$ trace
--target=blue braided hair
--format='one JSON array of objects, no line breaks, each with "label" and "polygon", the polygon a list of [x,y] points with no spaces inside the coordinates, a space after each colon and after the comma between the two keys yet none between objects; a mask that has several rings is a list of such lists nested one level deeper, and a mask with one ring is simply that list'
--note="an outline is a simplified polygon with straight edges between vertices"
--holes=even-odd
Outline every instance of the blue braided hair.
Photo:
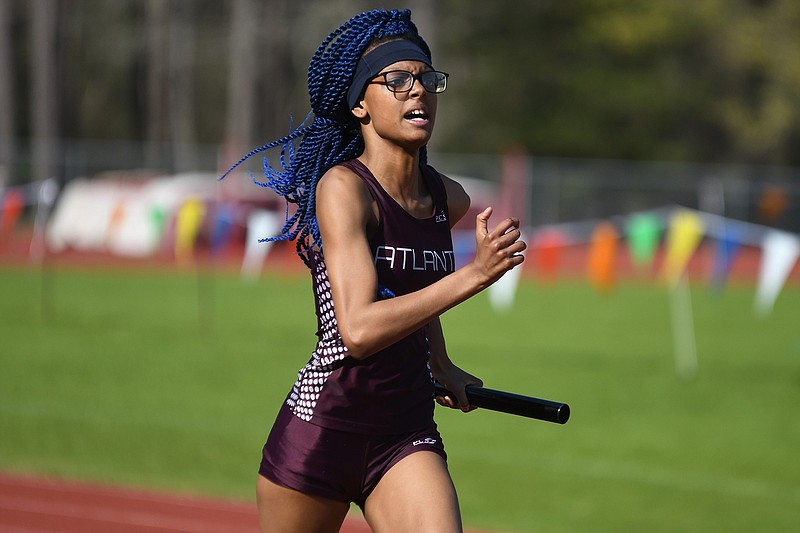
[{"label": "blue braided hair", "polygon": [[[264,155],[262,167],[266,180],[260,181],[253,177],[253,181],[259,186],[268,187],[284,198],[287,203],[286,219],[279,235],[260,239],[261,242],[297,239],[296,250],[306,265],[310,267],[310,253],[313,245],[322,246],[315,210],[316,183],[326,171],[338,164],[356,157],[363,152],[364,142],[357,123],[346,103],[347,93],[360,59],[364,52],[381,42],[403,38],[415,42],[430,59],[431,54],[428,46],[420,36],[408,10],[374,10],[359,14],[343,24],[324,40],[312,57],[308,69],[308,91],[312,110],[303,122],[286,136],[250,151],[222,175],[221,180],[255,154],[280,147],[280,168],[275,168]],[[420,160],[424,164],[427,158],[426,147],[420,149]],[[290,217],[288,204],[297,204],[297,209]]]}]

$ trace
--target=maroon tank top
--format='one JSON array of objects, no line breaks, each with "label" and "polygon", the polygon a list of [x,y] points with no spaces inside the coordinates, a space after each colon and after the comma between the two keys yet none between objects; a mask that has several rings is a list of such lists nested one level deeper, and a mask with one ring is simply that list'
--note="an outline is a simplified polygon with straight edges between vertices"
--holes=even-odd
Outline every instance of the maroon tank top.
[{"label": "maroon tank top", "polygon": [[[433,387],[428,360],[428,341],[424,327],[362,361],[352,358],[343,342],[337,326],[323,252],[315,251],[311,256],[314,295],[318,323],[317,346],[308,363],[298,374],[298,379],[286,400],[287,405],[298,417],[318,425],[346,431],[383,434],[408,432],[430,425],[433,415]],[[386,192],[368,169],[358,159],[342,163],[362,178],[378,206],[379,220],[377,228],[369,240],[379,284],[379,299],[413,292],[437,281],[455,269],[446,193],[441,177],[432,167],[423,166],[423,175],[433,200],[434,210],[430,217],[418,219],[409,214]]]}]

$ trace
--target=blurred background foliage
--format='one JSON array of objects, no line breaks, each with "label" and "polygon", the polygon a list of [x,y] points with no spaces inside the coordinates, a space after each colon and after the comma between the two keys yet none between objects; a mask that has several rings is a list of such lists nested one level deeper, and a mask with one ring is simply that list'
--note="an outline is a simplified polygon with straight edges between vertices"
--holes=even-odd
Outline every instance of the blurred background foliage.
[{"label": "blurred background foliage", "polygon": [[[548,0],[473,2],[461,0],[396,1],[396,7],[408,8],[433,50],[436,67],[452,73],[450,91],[440,99],[440,113],[432,148],[442,152],[492,154],[519,147],[535,156],[786,165],[800,164],[800,83],[800,3],[793,0],[697,0],[689,3],[666,0]],[[66,156],[65,144],[76,139],[129,141],[142,144],[143,166],[163,166],[165,152],[174,172],[193,166],[182,147],[199,144],[222,145],[223,161],[288,132],[290,114],[296,124],[308,113],[305,72],[311,54],[330,31],[357,11],[386,6],[384,2],[351,0],[0,0],[0,135],[0,163],[10,184],[50,176]]]}]

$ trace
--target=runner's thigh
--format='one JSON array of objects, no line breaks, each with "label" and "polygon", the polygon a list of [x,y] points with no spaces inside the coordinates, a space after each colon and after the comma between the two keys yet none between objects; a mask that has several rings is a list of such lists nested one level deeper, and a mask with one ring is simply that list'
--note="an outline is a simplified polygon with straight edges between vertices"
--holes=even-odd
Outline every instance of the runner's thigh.
[{"label": "runner's thigh", "polygon": [[256,489],[260,529],[262,533],[337,533],[344,520],[349,508],[348,503],[310,495],[278,485],[259,475]]},{"label": "runner's thigh", "polygon": [[462,531],[460,513],[455,489],[443,457],[434,452],[420,451],[407,456],[388,470],[367,499],[364,510],[365,518],[375,533],[389,533],[403,531],[449,533],[458,533]]}]

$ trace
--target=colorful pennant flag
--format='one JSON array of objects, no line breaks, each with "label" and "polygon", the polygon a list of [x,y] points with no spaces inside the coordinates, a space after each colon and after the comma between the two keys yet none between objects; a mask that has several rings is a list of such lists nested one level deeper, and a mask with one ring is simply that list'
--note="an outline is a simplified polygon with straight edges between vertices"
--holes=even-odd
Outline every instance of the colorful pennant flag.
[{"label": "colorful pennant flag", "polygon": [[10,238],[24,209],[25,203],[25,199],[23,191],[19,189],[9,189],[0,198],[0,210],[3,214],[0,218],[0,242]]},{"label": "colorful pennant flag", "polygon": [[277,233],[281,225],[282,217],[278,212],[263,210],[258,210],[251,213],[248,219],[245,253],[241,269],[241,276],[246,279],[251,280],[257,279],[261,272],[265,258],[272,246],[273,241],[259,242],[259,241],[273,236]]},{"label": "colorful pennant flag", "polygon": [[794,234],[777,230],[771,230],[765,234],[762,243],[762,258],[759,273],[754,305],[756,313],[763,317],[771,313],[775,302],[780,292],[800,255],[800,238]]},{"label": "colorful pennant flag", "polygon": [[562,231],[556,228],[549,228],[541,231],[534,237],[532,245],[533,265],[540,279],[547,281],[552,281],[556,279],[560,265],[564,247],[568,245],[568,240]]},{"label": "colorful pennant flag", "polygon": [[235,210],[231,205],[225,204],[218,204],[214,211],[214,216],[213,225],[211,229],[210,244],[212,254],[217,255],[223,250],[230,240],[235,220]]},{"label": "colorful pennant flag", "polygon": [[713,264],[710,275],[710,284],[713,290],[722,290],[727,282],[731,269],[733,263],[742,245],[742,239],[739,231],[727,224],[725,224],[717,241]]},{"label": "colorful pennant flag", "polygon": [[634,265],[640,268],[646,267],[651,264],[661,236],[661,220],[657,215],[648,213],[634,215],[630,218],[626,226],[627,239],[629,252],[633,261]]},{"label": "colorful pennant flag", "polygon": [[178,262],[183,263],[190,262],[193,258],[195,244],[205,213],[205,206],[198,198],[188,198],[179,208],[176,219],[175,238],[175,257]]},{"label": "colorful pennant flag", "polygon": [[703,237],[704,225],[699,216],[689,211],[678,211],[671,217],[667,241],[667,246],[663,274],[664,278],[671,286],[675,286],[684,273],[691,258]]},{"label": "colorful pennant flag", "polygon": [[166,223],[166,214],[164,208],[157,206],[153,206],[150,211],[150,221],[152,230],[153,238],[152,242],[161,244],[163,239]]},{"label": "colorful pennant flag", "polygon": [[615,288],[616,282],[615,272],[618,235],[613,225],[609,222],[600,222],[592,232],[588,261],[588,276],[591,284],[599,293],[610,293]]},{"label": "colorful pennant flag", "polygon": [[111,212],[108,223],[107,235],[107,239],[112,239],[125,219],[127,206],[126,201],[123,197],[116,203]]}]

